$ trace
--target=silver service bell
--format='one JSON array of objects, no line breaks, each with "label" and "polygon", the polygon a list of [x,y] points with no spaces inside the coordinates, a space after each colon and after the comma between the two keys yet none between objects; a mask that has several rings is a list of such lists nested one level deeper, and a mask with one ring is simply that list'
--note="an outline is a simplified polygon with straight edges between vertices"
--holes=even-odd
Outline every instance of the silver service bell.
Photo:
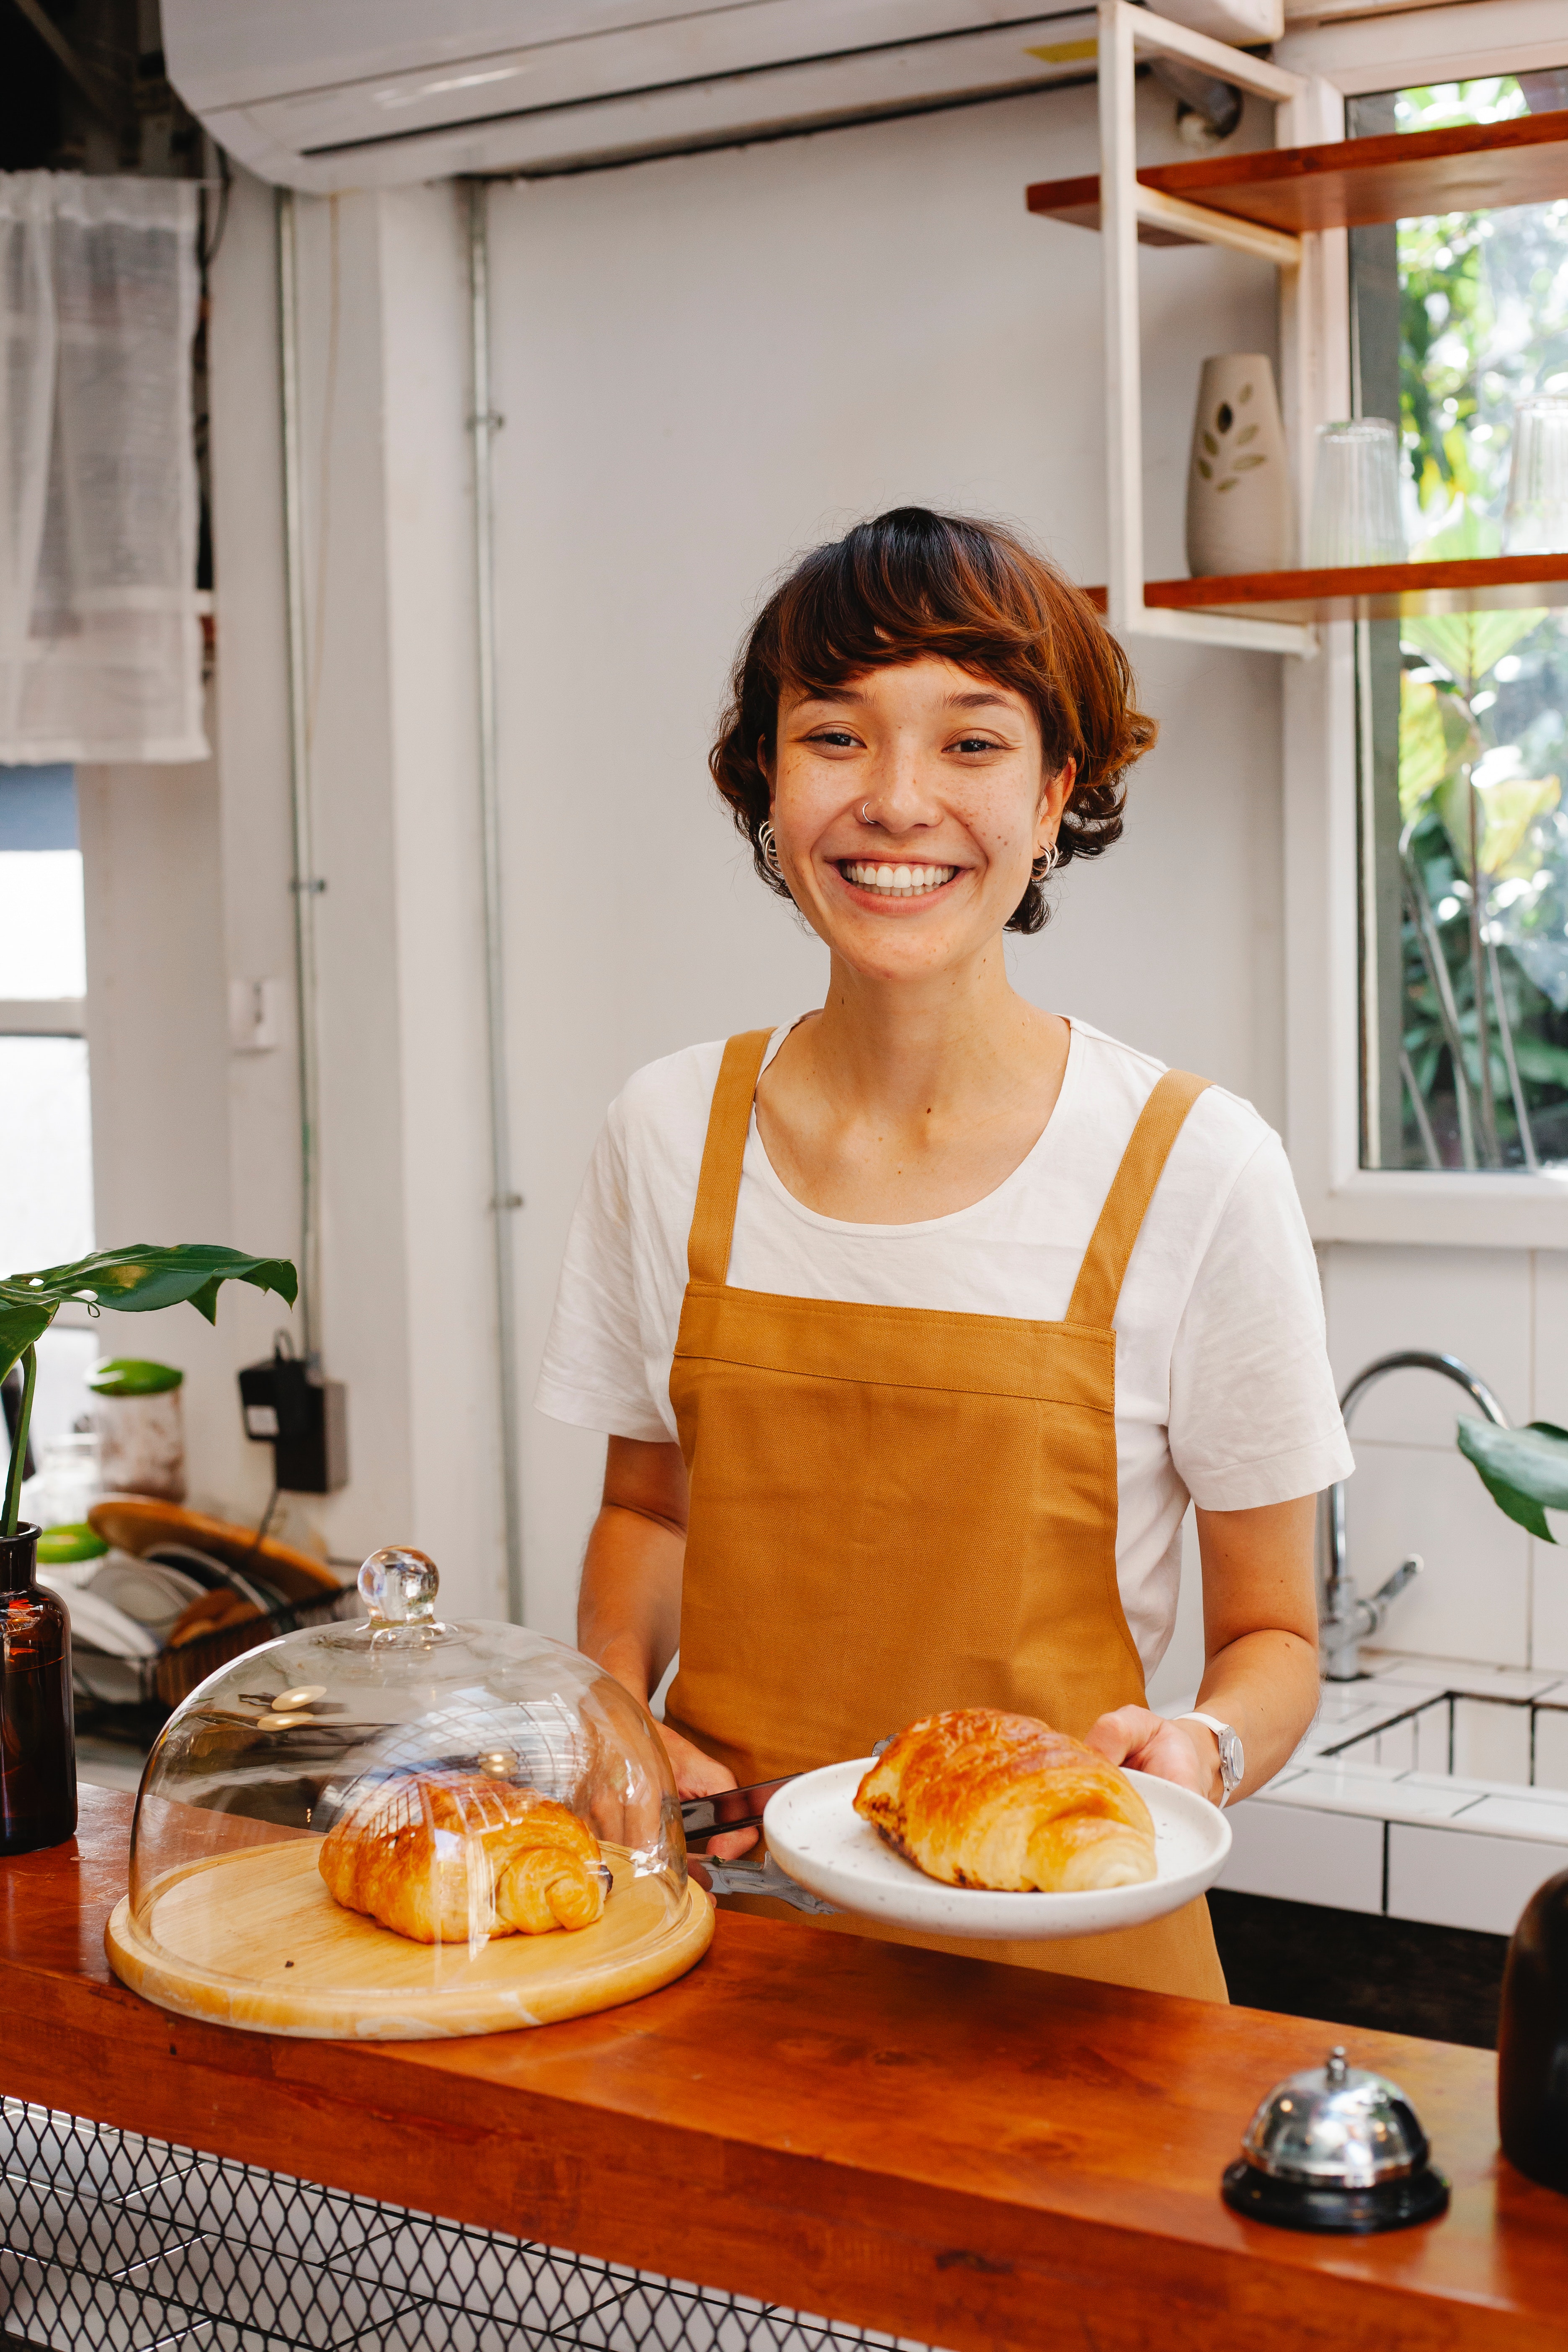
[{"label": "silver service bell", "polygon": [[1381,2075],[1348,2065],[1343,2047],[1334,2047],[1322,2068],[1305,2069],[1279,2084],[1256,2110],[1244,2136],[1242,2158],[1223,2175],[1222,2195],[1234,2209],[1257,2220],[1307,2231],[1363,2234],[1406,2226],[1433,2218],[1447,2208],[1449,2184],[1431,2165],[1428,2141],[1404,2092]]}]

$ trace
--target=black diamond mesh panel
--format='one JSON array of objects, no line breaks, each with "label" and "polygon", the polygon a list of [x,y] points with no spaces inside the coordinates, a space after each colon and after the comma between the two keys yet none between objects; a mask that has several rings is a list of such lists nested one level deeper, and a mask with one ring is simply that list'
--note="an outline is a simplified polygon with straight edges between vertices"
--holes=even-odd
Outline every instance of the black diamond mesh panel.
[{"label": "black diamond mesh panel", "polygon": [[904,2352],[901,2339],[449,2222],[8,2099],[0,2105],[0,2342],[58,2352],[276,2352],[276,2347],[408,2352],[526,2352],[526,2347],[581,2347],[581,2352],[852,2352],[862,2347]]}]

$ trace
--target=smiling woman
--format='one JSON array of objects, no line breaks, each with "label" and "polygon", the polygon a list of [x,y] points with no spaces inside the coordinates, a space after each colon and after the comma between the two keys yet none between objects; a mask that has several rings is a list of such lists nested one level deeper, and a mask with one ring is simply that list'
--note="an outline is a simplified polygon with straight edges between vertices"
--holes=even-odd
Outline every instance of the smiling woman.
[{"label": "smiling woman", "polygon": [[[1005,928],[1035,933],[1048,919],[1043,887],[1047,873],[1075,856],[1098,856],[1121,836],[1127,768],[1154,742],[1156,724],[1131,704],[1131,677],[1125,655],[1081,593],[1016,536],[994,527],[910,509],[893,510],[807,557],[764,605],[735,669],[731,702],[710,762],[716,783],[752,848],[761,878],[784,897],[791,889],[764,837],[773,811],[772,771],[782,709],[793,704],[806,730],[846,736],[841,751],[853,756],[852,730],[831,728],[830,709],[862,705],[879,670],[930,659],[950,667],[945,707],[932,714],[940,726],[973,714],[977,722],[969,738],[954,735],[952,755],[976,761],[998,747],[986,743],[987,726],[1011,710],[1015,734],[1032,719],[1036,749],[1053,777],[1070,770],[1048,860],[1041,855]],[[856,845],[880,890],[900,888],[883,841],[870,836]],[[859,811],[868,827],[876,823],[868,801]],[[984,683],[968,673],[982,663]]]},{"label": "smiling woman", "polygon": [[[1247,1104],[1016,995],[1005,973],[1004,932],[1041,927],[1047,873],[1119,837],[1128,766],[1153,740],[1121,651],[1081,598],[1012,532],[901,509],[807,556],[764,606],[742,653],[712,772],[770,887],[791,898],[831,954],[823,1007],[773,1030],[689,1049],[636,1074],[610,1112],[574,1218],[538,1398],[544,1411],[609,1435],[604,1500],[584,1564],[580,1645],[645,1699],[679,1649],[664,1731],[684,1797],[865,1755],[879,1738],[944,1709],[997,1709],[1041,1719],[1105,1756],[1225,1801],[1262,1785],[1291,1753],[1317,1704],[1312,1496],[1352,1467],[1326,1360],[1315,1264],[1281,1146]],[[1070,1943],[984,1946],[985,1956],[1223,2000],[1224,1986],[1203,1901],[1141,1927]],[[1187,1503],[1197,1505],[1207,1658],[1198,1716],[1166,1720],[1146,1706],[1145,1683],[1171,1638]]]}]

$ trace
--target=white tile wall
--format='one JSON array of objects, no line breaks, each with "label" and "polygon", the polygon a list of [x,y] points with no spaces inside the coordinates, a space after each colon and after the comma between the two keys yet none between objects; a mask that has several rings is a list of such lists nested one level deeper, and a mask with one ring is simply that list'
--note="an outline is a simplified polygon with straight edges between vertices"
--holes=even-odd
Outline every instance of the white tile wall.
[{"label": "white tile wall", "polygon": [[[1341,1391],[1369,1361],[1399,1349],[1421,1349],[1459,1356],[1493,1390],[1510,1421],[1530,1418],[1532,1389],[1532,1255],[1525,1251],[1336,1244],[1323,1253],[1331,1359]],[[1460,1390],[1438,1375],[1412,1371],[1389,1375],[1373,1389],[1357,1409],[1352,1436],[1452,1449],[1456,1413],[1473,1410]],[[1568,1422],[1568,1348],[1564,1345],[1563,1392]]]},{"label": "white tile wall", "polygon": [[[1499,1513],[1454,1445],[1455,1421],[1469,1408],[1460,1391],[1436,1375],[1408,1371],[1384,1379],[1358,1409],[1352,1433],[1359,1469],[1348,1490],[1347,1515],[1352,1569],[1363,1591],[1373,1590],[1409,1549],[1423,1552],[1428,1573],[1397,1603],[1385,1637],[1405,1648],[1471,1663],[1568,1670],[1568,1517],[1558,1527],[1562,1548],[1534,1542]],[[1568,1253],[1340,1244],[1321,1248],[1331,1357],[1341,1389],[1371,1360],[1403,1347],[1458,1354],[1490,1385],[1511,1421],[1545,1418],[1568,1425]]]},{"label": "white tile wall", "polygon": [[1394,1823],[1389,1826],[1388,1909],[1390,1916],[1496,1934],[1510,1935],[1522,1907],[1536,1888],[1564,1867],[1568,1855],[1563,1847],[1503,1835],[1468,1834],[1461,1830]]},{"label": "white tile wall", "polygon": [[1218,1885],[1232,1891],[1374,1914],[1382,1909],[1384,1825],[1380,1820],[1316,1811],[1279,1801],[1239,1804],[1230,1817],[1234,1844]]},{"label": "white tile wall", "polygon": [[1540,1252],[1533,1254],[1533,1349],[1531,1415],[1568,1426],[1568,1252]]},{"label": "white tile wall", "polygon": [[[1531,1662],[1539,1667],[1568,1671],[1568,1529],[1562,1514],[1549,1514],[1558,1540],[1552,1545],[1531,1538]],[[1567,1412],[1563,1425],[1568,1425]]]},{"label": "white tile wall", "polygon": [[1358,1426],[1354,1433],[1358,1468],[1347,1489],[1347,1529],[1351,1569],[1363,1595],[1374,1591],[1409,1551],[1422,1555],[1426,1570],[1394,1603],[1384,1637],[1402,1650],[1470,1663],[1524,1667],[1531,1664],[1531,1548],[1529,1536],[1498,1510],[1472,1467],[1450,1443],[1446,1451],[1363,1440]]}]

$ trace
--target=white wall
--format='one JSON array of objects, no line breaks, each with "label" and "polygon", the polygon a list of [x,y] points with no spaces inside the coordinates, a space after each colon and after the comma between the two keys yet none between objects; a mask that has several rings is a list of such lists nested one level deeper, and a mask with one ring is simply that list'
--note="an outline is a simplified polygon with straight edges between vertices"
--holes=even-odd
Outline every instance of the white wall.
[{"label": "white wall", "polygon": [[[638,1063],[686,1043],[791,1015],[820,994],[823,951],[758,885],[706,778],[705,757],[730,659],[760,593],[795,552],[879,507],[918,499],[1016,519],[1080,579],[1104,577],[1098,238],[1026,215],[1028,179],[1094,167],[1094,93],[1077,90],[492,193],[498,404],[509,418],[499,455],[505,847],[516,1104],[527,1208],[521,1224],[524,1356],[531,1387],[574,1192],[606,1103]],[[1137,648],[1144,699],[1163,721],[1163,745],[1137,773],[1126,840],[1099,866],[1072,868],[1047,933],[1012,950],[1027,993],[1212,1075],[1282,1116],[1279,680],[1272,658]],[[1180,571],[1181,494],[1199,364],[1210,351],[1271,346],[1274,282],[1262,266],[1196,248],[1145,257],[1152,562]],[[603,1458],[602,1442],[534,1420],[525,1427],[530,1615],[564,1632]],[[1169,102],[1151,101],[1147,146],[1169,138]]]},{"label": "white wall", "polygon": [[[226,1240],[229,1231],[228,1139],[224,1112],[226,1070],[220,801],[215,765],[207,761],[164,767],[82,767],[77,775],[86,902],[89,1048],[93,1105],[95,1222],[100,1247],[178,1239]],[[105,1314],[92,1324],[93,1353],[152,1355],[184,1369],[187,1441],[197,1462],[220,1458],[231,1442],[224,1416],[234,1419],[226,1343],[187,1308],[150,1318]],[[88,1401],[81,1389],[62,1413],[67,1426]]]},{"label": "white wall", "polygon": [[[1457,1419],[1474,1411],[1461,1391],[1437,1375],[1405,1371],[1387,1378],[1362,1402],[1352,1426],[1358,1470],[1347,1491],[1347,1531],[1352,1566],[1363,1591],[1373,1591],[1410,1550],[1422,1554],[1426,1572],[1396,1604],[1381,1640],[1385,1646],[1510,1667],[1568,1669],[1568,1551],[1533,1539],[1500,1512],[1454,1444]],[[1568,1258],[1555,1252],[1336,1244],[1321,1252],[1333,1365],[1342,1388],[1374,1358],[1404,1347],[1457,1354],[1491,1387],[1510,1421],[1568,1421]]]},{"label": "white wall", "polygon": [[[379,1542],[411,1539],[432,1550],[458,1607],[500,1614],[502,1591],[482,1017],[464,249],[456,191],[442,187],[301,206],[300,227],[305,531],[318,899],[323,1258],[319,1333],[328,1371],[349,1383],[351,1485],[305,1509],[333,1553],[351,1561]],[[215,271],[212,361],[217,663],[215,767],[88,772],[83,782],[100,1240],[201,1238],[298,1257],[300,1195],[273,192],[240,175]],[[266,1500],[269,1454],[244,1440],[232,1374],[289,1321],[277,1300],[233,1287],[223,1296],[216,1338],[185,1308],[151,1318],[104,1318],[104,1345],[153,1351],[184,1368],[194,1499],[253,1516]],[[284,990],[283,1044],[266,1055],[231,1053],[227,1036],[228,982],[268,978]]]}]

